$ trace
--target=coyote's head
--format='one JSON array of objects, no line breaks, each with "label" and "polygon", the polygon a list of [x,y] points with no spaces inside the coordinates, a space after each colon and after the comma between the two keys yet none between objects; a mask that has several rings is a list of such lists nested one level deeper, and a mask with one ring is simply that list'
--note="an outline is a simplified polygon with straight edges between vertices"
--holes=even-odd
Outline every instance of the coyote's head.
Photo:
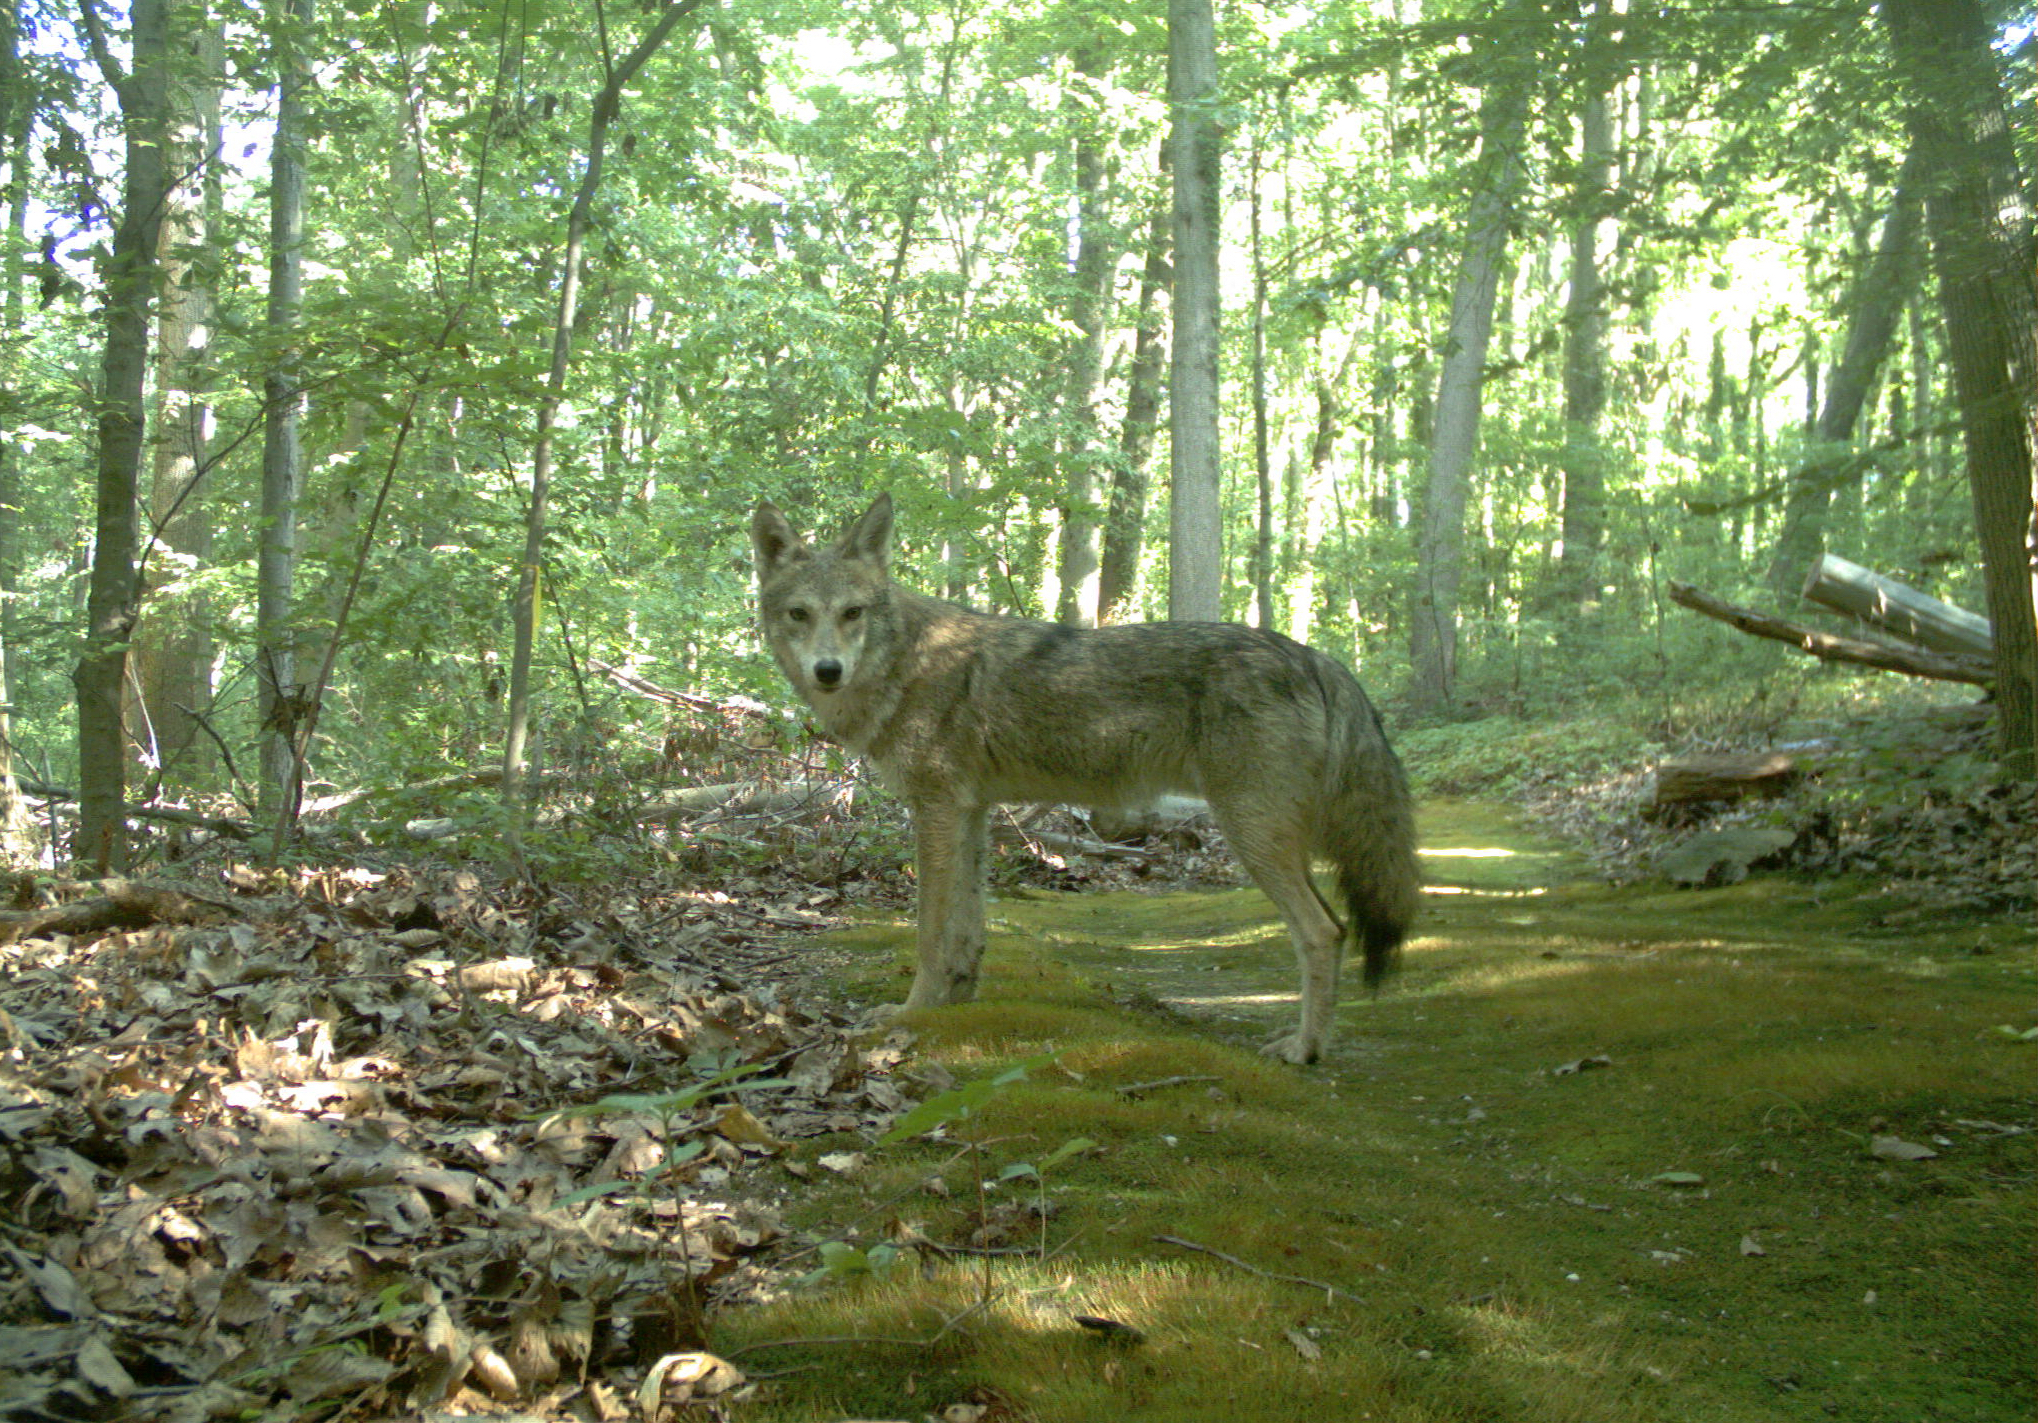
[{"label": "coyote's head", "polygon": [[760,628],[775,659],[800,695],[817,704],[855,683],[859,670],[868,668],[891,628],[891,585],[887,567],[892,531],[892,506],[889,494],[882,494],[839,539],[819,549],[809,545],[770,502],[759,502],[750,529],[758,568]]}]

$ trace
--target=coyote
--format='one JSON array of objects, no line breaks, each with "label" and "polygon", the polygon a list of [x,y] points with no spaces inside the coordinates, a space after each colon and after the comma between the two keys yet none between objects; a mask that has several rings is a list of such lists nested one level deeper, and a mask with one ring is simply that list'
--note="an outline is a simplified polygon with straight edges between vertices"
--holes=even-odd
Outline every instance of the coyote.
[{"label": "coyote", "polygon": [[[1244,868],[1281,910],[1301,965],[1300,1023],[1262,1051],[1300,1065],[1319,1060],[1329,1039],[1345,937],[1362,946],[1364,982],[1376,987],[1390,969],[1420,897],[1410,790],[1373,707],[1349,671],[1329,657],[1275,633],[1227,623],[1160,622],[1084,629],[984,614],[898,586],[888,572],[894,514],[884,493],[832,544],[811,547],[770,502],[760,502],[752,519],[762,633],[774,658],[827,734],[873,763],[882,781],[906,799],[915,825],[919,885],[917,963],[906,1011],[965,1001],[973,997],[984,940],[984,878],[989,808],[1010,801],[1128,807],[1169,791],[1202,796]],[[1342,924],[1312,879],[1312,855],[1331,861],[1346,914]]]}]

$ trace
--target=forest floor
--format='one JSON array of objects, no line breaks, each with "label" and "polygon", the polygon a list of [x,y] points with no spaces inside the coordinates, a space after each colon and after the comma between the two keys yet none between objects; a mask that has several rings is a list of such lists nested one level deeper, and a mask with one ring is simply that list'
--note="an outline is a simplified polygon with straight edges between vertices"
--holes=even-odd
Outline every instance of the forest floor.
[{"label": "forest floor", "polygon": [[[2029,1408],[2038,1347],[2028,1276],[2038,1172],[2032,933],[2027,917],[1905,916],[1870,882],[1803,884],[1768,875],[1704,890],[1606,885],[1577,854],[1489,804],[1426,805],[1427,916],[1391,991],[1346,1003],[1341,1042],[1323,1066],[1298,1073],[1253,1053],[1292,1013],[1292,955],[1254,892],[1010,893],[997,903],[983,1001],[925,1017],[919,1052],[961,1078],[985,1080],[1016,1062],[1052,1058],[926,1143],[890,1147],[795,1218],[864,1247],[843,1285],[725,1318],[715,1341],[765,1376],[752,1418],[869,1418],[1566,1420],[2011,1419]],[[880,916],[829,940],[826,980],[877,1000],[899,993],[902,917]],[[761,1347],[774,1338],[919,1339],[919,1343]],[[869,1279],[872,1245],[907,1247]]]},{"label": "forest floor", "polygon": [[[900,994],[910,888],[881,843],[848,848],[871,873],[817,888],[815,855],[744,876],[653,869],[539,891],[465,866],[378,861],[291,875],[234,869],[193,884],[183,920],[63,932],[0,919],[0,1415],[30,1419],[726,1418],[731,1420],[1370,1418],[1410,1420],[1993,1419],[2023,1416],[2033,1383],[2034,970],[2030,918],[1889,895],[1880,880],[1754,877],[1711,889],[1609,883],[1575,849],[1487,802],[1431,801],[1422,820],[1431,894],[1401,977],[1378,999],[1350,995],[1330,1061],[1298,1071],[1254,1051],[1293,1012],[1293,962],[1268,905],[1201,849],[1144,867],[1031,869],[1000,884],[982,1001],[876,1030],[862,1012]],[[934,1138],[880,1140],[914,1103]]]}]

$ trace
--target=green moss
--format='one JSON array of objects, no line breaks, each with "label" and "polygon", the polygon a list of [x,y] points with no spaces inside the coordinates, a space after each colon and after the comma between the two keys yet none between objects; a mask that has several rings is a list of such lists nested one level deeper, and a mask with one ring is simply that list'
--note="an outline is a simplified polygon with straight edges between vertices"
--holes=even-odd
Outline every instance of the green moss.
[{"label": "green moss", "polygon": [[[916,1417],[969,1397],[1005,1399],[1018,1416],[1048,1419],[1744,1420],[1995,1420],[2026,1416],[2033,1391],[2033,1133],[2033,1114],[2034,1049],[1994,1032],[2033,1024],[2031,929],[2023,923],[1952,919],[1894,922],[1870,885],[1814,890],[1773,879],[1675,894],[1594,884],[1573,857],[1488,805],[1436,802],[1422,817],[1432,892],[1400,980],[1382,996],[1346,995],[1340,1040],[1324,1067],[1298,1072],[1253,1052],[1293,1014],[1293,957],[1269,906],[1256,893],[1029,895],[997,902],[982,999],[915,1019],[924,1052],[969,1078],[1043,1051],[1060,1058],[951,1134],[983,1143],[973,1159],[953,1141],[887,1148],[864,1178],[811,1205],[810,1225],[837,1230],[867,1207],[863,1244],[903,1221],[936,1241],[966,1241],[983,1226],[975,1183],[1080,1135],[1099,1147],[1048,1172],[1047,1259],[1030,1180],[991,1193],[988,1239],[1033,1253],[904,1265],[888,1280],[814,1289],[723,1321],[721,1347],[819,1335],[939,1338],[933,1345],[787,1349],[745,1418]],[[909,933],[896,918],[841,938],[853,978],[896,996]],[[1074,1325],[1077,1313],[1133,1324],[1147,1342],[1120,1349]],[[1869,1152],[1882,1134],[1935,1147],[1935,1159],[1892,1162]],[[1267,1273],[1155,1239],[1165,1235],[1202,1243]],[[1196,1079],[1132,1096],[1116,1089],[1172,1077]],[[914,1189],[936,1174],[947,1194]]]}]

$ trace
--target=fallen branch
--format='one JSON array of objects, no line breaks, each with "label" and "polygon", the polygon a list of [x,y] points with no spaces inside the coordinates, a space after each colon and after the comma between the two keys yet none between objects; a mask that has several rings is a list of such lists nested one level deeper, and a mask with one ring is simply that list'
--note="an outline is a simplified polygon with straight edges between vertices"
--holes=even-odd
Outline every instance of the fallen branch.
[{"label": "fallen branch", "polygon": [[1161,1079],[1119,1086],[1114,1090],[1121,1095],[1136,1096],[1162,1088],[1200,1083],[1213,1083],[1221,1080],[1218,1076],[1212,1075],[1168,1076]]},{"label": "fallen branch", "polygon": [[1038,844],[1063,853],[1077,853],[1095,856],[1145,860],[1153,858],[1154,852],[1143,847],[1123,845],[1045,830],[1028,830],[1000,824],[993,828],[992,837],[998,843],[1030,848]]},{"label": "fallen branch", "polygon": [[53,935],[78,936],[146,926],[153,923],[204,923],[220,915],[240,917],[237,907],[170,887],[113,880],[105,882],[103,894],[56,907],[34,910],[0,912],[0,944]]},{"label": "fallen branch", "polygon": [[[372,796],[401,793],[430,793],[495,785],[501,781],[501,767],[495,767],[441,777],[431,780],[360,788],[306,799],[299,813],[307,815],[324,813],[343,808]],[[572,774],[565,769],[555,768],[543,772],[539,779],[552,782],[565,779]]]},{"label": "fallen branch", "polygon": [[646,822],[719,811],[732,815],[754,815],[795,808],[817,801],[839,804],[853,793],[853,783],[826,780],[789,782],[774,786],[757,780],[686,788],[665,793],[635,812],[637,821]]},{"label": "fallen branch", "polygon": [[1933,652],[1922,648],[1822,632],[1799,623],[1724,602],[1687,584],[1672,582],[1667,587],[1671,601],[1755,636],[1782,641],[1820,659],[1900,672],[1909,675],[1986,686],[1994,682],[1993,659],[1967,654]]},{"label": "fallen branch", "polygon": [[743,697],[722,701],[696,694],[675,691],[652,682],[638,674],[593,657],[586,657],[586,665],[636,695],[668,705],[762,719],[769,716],[769,708]]},{"label": "fallen branch", "polygon": [[[177,807],[137,805],[128,807],[125,812],[127,818],[196,826],[239,839],[249,839],[255,832],[251,823],[230,817],[222,817]],[[53,802],[67,802],[76,800],[75,793],[69,789],[37,781],[17,780],[17,786],[25,794]]]},{"label": "fallen branch", "polygon": [[1330,1284],[1298,1276],[1268,1271],[1230,1254],[1184,1238],[1166,1234],[1153,1237],[1156,1243],[1171,1245],[1209,1255],[1264,1279],[1300,1285],[1325,1292],[1327,1296],[1343,1298],[1356,1303],[1366,1303],[1361,1298]]}]

